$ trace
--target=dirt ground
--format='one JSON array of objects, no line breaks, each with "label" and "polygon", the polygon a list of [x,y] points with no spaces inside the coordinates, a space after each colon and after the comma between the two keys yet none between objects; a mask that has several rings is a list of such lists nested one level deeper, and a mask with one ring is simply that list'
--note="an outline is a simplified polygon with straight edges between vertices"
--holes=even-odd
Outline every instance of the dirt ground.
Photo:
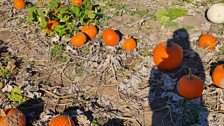
[{"label": "dirt ground", "polygon": [[[130,35],[138,40],[137,49],[132,52],[124,52],[119,46],[111,48],[101,44],[102,40],[98,37],[91,42],[80,48],[75,48],[69,45],[69,40],[64,40],[60,41],[55,38],[46,37],[46,33],[36,28],[36,24],[28,24],[23,20],[27,17],[26,10],[16,11],[11,5],[11,0],[0,0],[0,39],[1,57],[5,55],[12,57],[10,63],[16,64],[11,71],[15,72],[9,80],[1,79],[3,85],[0,90],[0,102],[1,108],[17,107],[25,113],[28,119],[28,126],[47,126],[50,119],[58,114],[65,114],[72,115],[77,125],[84,126],[96,125],[115,126],[224,126],[224,90],[214,86],[211,78],[210,73],[217,61],[224,61],[224,52],[219,49],[223,46],[224,34],[224,24],[214,24],[208,21],[205,17],[205,11],[211,4],[217,2],[212,0],[192,0],[188,1],[176,0],[113,0],[116,4],[103,12],[112,16],[112,17],[99,26],[99,35],[104,28],[111,27],[120,31],[125,36]],[[176,37],[180,44],[184,49],[184,60],[180,67],[174,71],[160,71],[154,65],[152,57],[152,51],[157,43]],[[177,94],[176,87],[177,82],[180,77],[187,74],[187,68],[190,68],[194,74],[201,77],[204,82],[204,91],[202,97],[192,100],[187,100]],[[153,15],[157,10],[172,7],[170,6],[188,10],[188,15],[175,19],[180,25],[176,27],[166,27],[154,19]],[[200,35],[205,33],[210,33],[218,39],[219,43],[216,49],[212,51],[208,51],[197,47],[197,41]],[[26,100],[23,104],[19,104],[11,101],[6,95],[12,91],[14,86],[18,86],[21,90],[21,94]],[[51,57],[51,51],[54,43],[60,43],[64,46],[62,52],[66,59],[65,63]],[[146,14],[127,14],[124,9],[134,12],[138,10],[147,10]],[[96,0],[95,3],[103,6],[111,0]],[[122,5],[123,9],[117,10],[117,4]],[[114,16],[115,11],[119,14]],[[5,60],[1,58],[1,62]]]}]

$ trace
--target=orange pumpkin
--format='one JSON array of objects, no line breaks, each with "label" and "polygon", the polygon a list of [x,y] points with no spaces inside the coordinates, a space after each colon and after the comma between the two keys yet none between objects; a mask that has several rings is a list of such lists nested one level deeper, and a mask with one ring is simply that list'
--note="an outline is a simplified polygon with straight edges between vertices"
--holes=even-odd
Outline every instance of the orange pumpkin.
[{"label": "orange pumpkin", "polygon": [[15,108],[11,108],[6,110],[5,111],[6,116],[0,118],[0,126],[15,126],[13,125],[20,126],[26,126],[26,118],[24,114],[19,110]]},{"label": "orange pumpkin", "polygon": [[77,6],[80,6],[83,2],[83,0],[71,0],[71,2]]},{"label": "orange pumpkin", "polygon": [[49,20],[46,27],[45,31],[48,33],[50,33],[51,30],[54,30],[55,26],[59,24],[57,21],[53,20]]},{"label": "orange pumpkin", "polygon": [[90,38],[92,40],[95,38],[98,32],[98,31],[97,27],[93,25],[89,25],[89,26],[86,25],[82,27],[81,31],[87,35],[89,39]]},{"label": "orange pumpkin", "polygon": [[200,97],[202,94],[204,86],[203,82],[198,76],[192,75],[192,73],[190,70],[189,74],[184,76],[179,79],[177,86],[177,90],[179,95],[184,97],[188,99],[192,99]]},{"label": "orange pumpkin", "polygon": [[134,50],[137,46],[137,44],[135,40],[136,39],[130,38],[126,39],[125,39],[122,44],[122,48],[127,51],[131,51]]},{"label": "orange pumpkin", "polygon": [[167,70],[171,70],[175,69],[180,66],[181,62],[182,64],[183,56],[183,50],[178,44],[174,43],[170,40],[166,41],[168,42],[163,42],[159,44],[154,48],[153,53],[153,59],[156,66],[160,69]]},{"label": "orange pumpkin", "polygon": [[102,35],[103,41],[107,44],[105,45],[112,46],[116,46],[120,40],[120,38],[119,34],[112,29],[110,28],[109,28],[105,30],[104,31]]},{"label": "orange pumpkin", "polygon": [[71,120],[69,116],[65,115],[61,115],[57,116],[51,119],[50,123],[49,121],[49,126],[75,126],[74,121],[72,119]]},{"label": "orange pumpkin", "polygon": [[13,5],[14,3],[14,6],[17,10],[22,9],[25,7],[25,1],[23,0],[14,0]]},{"label": "orange pumpkin", "polygon": [[77,47],[82,46],[87,42],[87,38],[85,34],[81,32],[78,32],[76,35],[71,38],[71,42],[73,46],[79,46]]},{"label": "orange pumpkin", "polygon": [[214,50],[218,43],[217,42],[216,37],[215,39],[212,35],[208,34],[205,34],[201,36],[198,41],[198,46],[204,48],[208,49],[209,50]]},{"label": "orange pumpkin", "polygon": [[216,66],[213,72],[212,73],[212,79],[215,85],[221,88],[224,88],[224,64]]}]

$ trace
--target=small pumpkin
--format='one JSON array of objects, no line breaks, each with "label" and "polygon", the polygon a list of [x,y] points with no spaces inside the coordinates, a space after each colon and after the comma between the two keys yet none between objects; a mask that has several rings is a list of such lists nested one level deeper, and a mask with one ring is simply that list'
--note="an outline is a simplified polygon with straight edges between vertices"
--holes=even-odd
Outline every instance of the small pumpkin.
[{"label": "small pumpkin", "polygon": [[46,27],[45,31],[48,33],[50,33],[50,31],[54,30],[55,26],[59,24],[56,20],[49,20]]},{"label": "small pumpkin", "polygon": [[172,40],[168,40],[167,42],[163,42],[158,44],[154,49],[153,52],[153,60],[155,64],[159,69],[166,70],[171,70],[175,69],[180,66],[181,62],[182,64],[183,56],[183,51],[182,47],[177,44],[172,42]]},{"label": "small pumpkin", "polygon": [[179,95],[184,97],[188,99],[194,99],[200,97],[202,94],[204,86],[203,81],[197,76],[192,74],[191,70],[190,70],[188,75],[186,75],[180,78],[177,85],[177,90]]},{"label": "small pumpkin", "polygon": [[216,66],[213,72],[212,73],[212,79],[215,85],[221,88],[224,88],[224,64],[222,64],[217,66]]},{"label": "small pumpkin", "polygon": [[198,46],[204,48],[208,49],[209,50],[214,50],[217,44],[218,44],[216,38],[209,34],[205,34],[201,35],[198,41]]},{"label": "small pumpkin", "polygon": [[83,2],[83,0],[71,0],[71,2],[77,6],[80,6]]},{"label": "small pumpkin", "polygon": [[137,44],[135,40],[136,39],[130,38],[126,39],[125,39],[122,44],[122,48],[127,51],[133,51],[137,46]]},{"label": "small pumpkin", "polygon": [[0,120],[0,126],[15,126],[13,125],[20,126],[26,126],[26,118],[24,114],[19,110],[15,108],[9,108],[11,109],[7,109],[4,111],[5,115],[6,116],[1,117]]},{"label": "small pumpkin", "polygon": [[50,126],[75,126],[74,121],[71,119],[70,118],[68,115],[61,115],[54,117],[50,120],[49,125]]},{"label": "small pumpkin", "polygon": [[104,31],[102,35],[103,41],[107,44],[105,45],[111,46],[115,46],[119,43],[120,39],[120,38],[119,34],[112,29],[110,28],[109,28],[105,30]]},{"label": "small pumpkin", "polygon": [[14,3],[14,7],[18,10],[23,9],[25,6],[25,1],[23,0],[14,0],[13,5]]},{"label": "small pumpkin", "polygon": [[84,33],[80,32],[79,32],[71,38],[71,42],[73,46],[79,46],[77,47],[82,46],[87,42],[87,37]]},{"label": "small pumpkin", "polygon": [[92,25],[86,25],[82,27],[81,31],[87,35],[89,39],[93,40],[96,36],[98,32],[98,30],[96,26]]}]

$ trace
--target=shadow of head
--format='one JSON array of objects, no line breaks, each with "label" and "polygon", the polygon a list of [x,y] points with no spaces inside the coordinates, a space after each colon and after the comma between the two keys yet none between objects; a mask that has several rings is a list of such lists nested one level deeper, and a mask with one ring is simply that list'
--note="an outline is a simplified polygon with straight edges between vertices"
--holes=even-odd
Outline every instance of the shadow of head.
[{"label": "shadow of head", "polygon": [[43,111],[44,107],[44,103],[43,100],[39,99],[30,99],[28,100],[17,107],[20,110],[24,113],[26,117],[27,123],[28,126],[32,126],[32,122],[36,120],[39,120],[40,119],[40,115]]},{"label": "shadow of head", "polygon": [[189,35],[188,31],[184,28],[180,28],[182,29],[179,29],[173,32],[173,41],[179,45],[184,49],[190,49],[191,48],[189,40]]}]

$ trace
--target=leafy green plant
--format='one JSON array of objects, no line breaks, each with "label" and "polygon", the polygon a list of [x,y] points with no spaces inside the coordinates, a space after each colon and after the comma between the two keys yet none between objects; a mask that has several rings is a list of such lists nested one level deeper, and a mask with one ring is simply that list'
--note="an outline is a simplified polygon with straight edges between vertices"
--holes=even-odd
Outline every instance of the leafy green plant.
[{"label": "leafy green plant", "polygon": [[91,123],[95,126],[99,126],[99,123],[97,119],[94,119],[94,121],[93,119]]},{"label": "leafy green plant", "polygon": [[171,9],[166,9],[158,10],[155,14],[155,19],[159,21],[164,25],[166,25],[177,26],[178,24],[177,22],[173,22],[173,20],[179,17],[186,15],[188,12],[189,11],[179,8],[169,8]]},{"label": "leafy green plant", "polygon": [[54,30],[50,32],[50,35],[58,34],[61,37],[65,35],[71,36],[72,35],[74,31],[78,31],[78,29],[81,25],[90,24],[98,24],[99,22],[98,20],[103,16],[101,13],[99,8],[92,4],[91,0],[84,0],[83,4],[80,6],[76,6],[72,3],[70,3],[64,7],[60,7],[61,1],[62,0],[49,0],[48,6],[42,7],[41,9],[33,6],[29,8],[28,15],[29,15],[27,21],[31,23],[32,22],[38,22],[41,29],[46,29],[47,23],[50,20],[55,20],[60,23],[59,24],[55,26]]},{"label": "leafy green plant", "polygon": [[8,97],[12,102],[20,104],[26,101],[23,97],[21,93],[21,91],[19,87],[15,86],[12,91],[12,92],[7,94]]},{"label": "leafy green plant", "polygon": [[10,70],[5,67],[4,68],[1,62],[0,64],[0,76],[5,79],[8,79],[10,76],[11,75]]}]

